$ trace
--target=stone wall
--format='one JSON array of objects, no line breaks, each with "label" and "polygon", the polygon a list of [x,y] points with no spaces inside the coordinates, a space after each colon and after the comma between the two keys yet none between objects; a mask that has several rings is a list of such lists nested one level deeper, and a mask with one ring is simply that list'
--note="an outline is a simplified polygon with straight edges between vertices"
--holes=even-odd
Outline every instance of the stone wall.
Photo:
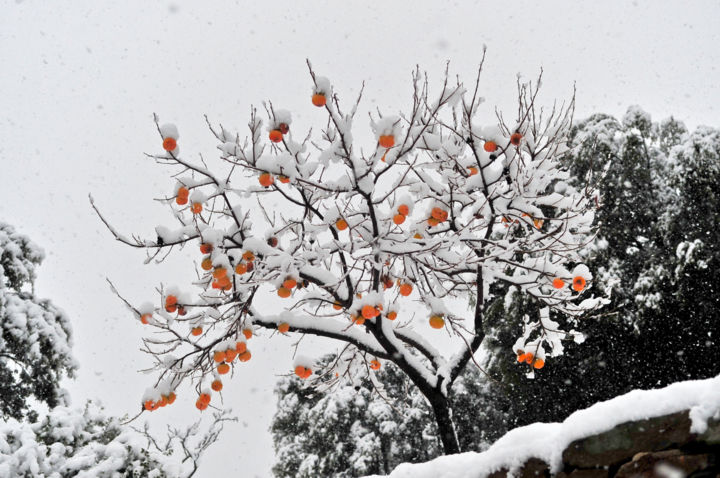
[{"label": "stone wall", "polygon": [[[555,476],[565,478],[639,478],[660,477],[664,478],[695,477],[705,477],[720,478],[720,420],[710,420],[706,432],[699,435],[690,433],[691,422],[688,411],[621,424],[608,431],[572,442],[563,452],[563,470]],[[527,460],[515,476],[526,477],[551,476],[548,464],[537,458]],[[490,474],[490,478],[505,478],[508,474],[507,469]]]}]

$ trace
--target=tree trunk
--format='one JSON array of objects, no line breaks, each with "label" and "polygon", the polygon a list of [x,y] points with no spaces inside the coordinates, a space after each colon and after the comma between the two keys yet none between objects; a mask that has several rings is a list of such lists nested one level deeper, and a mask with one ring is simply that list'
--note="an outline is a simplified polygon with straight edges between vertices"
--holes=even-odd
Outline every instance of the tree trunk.
[{"label": "tree trunk", "polygon": [[448,398],[438,391],[427,397],[433,409],[438,428],[438,432],[442,442],[445,455],[460,453],[460,448],[454,424],[452,420],[451,411],[449,404]]}]

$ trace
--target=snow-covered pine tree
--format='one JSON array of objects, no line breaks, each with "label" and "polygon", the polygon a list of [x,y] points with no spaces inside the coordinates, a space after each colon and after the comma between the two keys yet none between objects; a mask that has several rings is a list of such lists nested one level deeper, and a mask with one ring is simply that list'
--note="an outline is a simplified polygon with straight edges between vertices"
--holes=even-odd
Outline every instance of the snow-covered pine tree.
[{"label": "snow-covered pine tree", "polygon": [[[127,238],[100,216],[118,241],[147,250],[152,258],[161,258],[173,248],[193,244],[202,252],[199,275],[192,293],[163,283],[158,303],[131,307],[135,316],[153,330],[145,348],[155,355],[159,376],[155,388],[144,397],[145,408],[153,411],[163,395],[187,378],[196,383],[199,410],[207,408],[212,398],[211,384],[250,358],[247,341],[263,329],[282,334],[311,334],[343,343],[342,360],[320,370],[312,358],[300,356],[288,367],[304,378],[327,375],[345,384],[367,377],[374,381],[373,360],[395,363],[430,404],[445,454],[460,451],[451,408],[452,386],[474,357],[485,337],[485,316],[494,283],[508,283],[544,303],[538,315],[525,318],[524,329],[511,348],[530,368],[541,369],[548,358],[562,354],[562,340],[580,335],[571,329],[577,317],[601,306],[603,299],[589,296],[592,274],[582,262],[581,252],[592,236],[596,193],[587,183],[578,188],[566,182],[569,175],[558,160],[566,150],[574,102],[542,112],[536,105],[537,87],[519,83],[517,118],[508,122],[502,116],[479,123],[480,75],[469,89],[446,78],[439,92],[431,95],[426,77],[414,72],[411,107],[407,114],[371,116],[372,142],[361,146],[353,127],[361,97],[344,113],[331,83],[310,69],[313,103],[328,122],[316,137],[294,124],[291,113],[266,103],[267,123],[251,108],[248,138],[221,126],[209,126],[221,152],[221,161],[212,165],[180,153],[177,127],[157,124],[165,152],[149,155],[160,163],[173,167],[174,188],[164,198],[178,227],[156,227],[156,239]],[[288,305],[271,313],[275,293]]]},{"label": "snow-covered pine tree", "polygon": [[[690,136],[682,124],[672,119],[653,124],[649,115],[637,107],[631,107],[621,122],[608,115],[598,114],[578,123],[571,136],[572,151],[564,159],[578,184],[590,169],[611,164],[599,187],[603,196],[597,215],[600,225],[597,240],[586,257],[586,262],[596,273],[596,286],[609,294],[612,303],[603,308],[597,319],[585,322],[586,341],[582,345],[568,344],[568,353],[554,361],[554,366],[530,381],[504,348],[514,340],[523,315],[537,310],[538,304],[524,296],[515,295],[507,304],[495,303],[495,314],[489,314],[491,337],[487,344],[492,353],[489,369],[512,389],[513,399],[509,404],[509,425],[514,426],[539,421],[560,421],[572,412],[637,388],[653,388],[681,380],[706,378],[716,375],[720,354],[715,337],[718,320],[717,267],[705,266],[720,261],[718,250],[718,152],[720,145],[716,129],[702,127]],[[692,258],[688,270],[683,266],[688,250]]]},{"label": "snow-covered pine tree", "polygon": [[191,478],[198,470],[200,456],[217,438],[228,418],[226,414],[217,414],[214,421],[205,429],[198,422],[184,429],[170,427],[166,437],[152,437],[147,430],[136,430],[107,415],[102,408],[88,401],[82,409],[59,406],[51,410],[34,423],[22,422],[12,419],[0,423],[0,476],[18,478],[106,478],[129,477],[168,478]]},{"label": "snow-covered pine tree", "polygon": [[[278,404],[271,428],[277,460],[273,468],[274,476],[287,478],[324,476],[345,477],[378,474],[388,474],[400,463],[424,462],[442,454],[442,445],[439,441],[431,409],[424,398],[402,372],[391,364],[387,364],[377,371],[377,381],[383,384],[380,392],[366,379],[355,385],[342,385],[335,389],[327,383],[328,377],[311,387],[297,377],[285,377],[275,386]],[[498,397],[490,396],[487,385],[477,368],[471,367],[457,380],[451,398],[460,446],[464,451],[483,451],[497,436],[488,434],[501,427],[505,415],[498,409]],[[331,364],[337,357],[328,355],[319,361],[321,366]]]},{"label": "snow-covered pine tree", "polygon": [[38,298],[34,292],[36,269],[44,258],[44,251],[27,237],[19,233],[10,225],[0,221],[0,411],[2,418],[29,419],[33,420],[38,416],[29,403],[33,400],[46,404],[51,408],[65,403],[65,392],[60,385],[62,376],[72,376],[77,366],[71,354],[71,328],[68,317],[49,300]]}]

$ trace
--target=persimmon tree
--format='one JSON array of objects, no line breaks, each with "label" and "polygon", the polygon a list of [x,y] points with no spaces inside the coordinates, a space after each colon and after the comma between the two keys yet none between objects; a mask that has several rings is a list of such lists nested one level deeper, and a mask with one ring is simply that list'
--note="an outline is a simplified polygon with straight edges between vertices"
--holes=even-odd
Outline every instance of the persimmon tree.
[{"label": "persimmon tree", "polygon": [[[524,330],[511,350],[528,370],[541,369],[548,358],[562,353],[562,339],[582,337],[572,328],[579,317],[602,304],[604,299],[587,297],[593,274],[581,262],[580,252],[592,239],[597,194],[590,183],[580,188],[567,184],[568,173],[559,164],[572,120],[574,100],[545,110],[536,106],[538,84],[518,82],[518,113],[511,122],[499,113],[480,124],[480,71],[469,89],[447,75],[438,92],[431,93],[426,74],[414,71],[410,111],[396,115],[378,112],[370,115],[371,143],[355,139],[355,122],[363,91],[346,111],[329,80],[317,75],[308,61],[312,91],[308,107],[327,119],[319,133],[294,124],[290,112],[265,103],[266,119],[251,107],[247,135],[207,122],[221,156],[213,165],[180,152],[180,138],[175,125],[156,123],[164,151],[147,155],[160,164],[172,166],[174,187],[164,198],[178,227],[157,226],[157,238],[125,237],[95,208],[117,240],[148,252],[148,260],[162,260],[173,248],[191,247],[203,254],[192,292],[161,284],[158,304],[129,305],[137,319],[156,331],[144,340],[144,349],[155,357],[159,378],[143,399],[145,409],[154,411],[186,379],[196,385],[198,409],[206,409],[228,373],[251,358],[248,342],[255,335],[306,334],[334,339],[341,345],[337,360],[318,369],[312,359],[298,355],[292,368],[299,377],[313,381],[324,375],[337,382],[353,382],[365,377],[382,389],[374,373],[385,361],[394,363],[420,391],[432,408],[445,453],[460,452],[449,400],[454,382],[471,361],[485,338],[484,319],[495,283],[508,283],[543,305],[536,317],[524,317]],[[283,312],[268,313],[272,293],[283,299]]]}]

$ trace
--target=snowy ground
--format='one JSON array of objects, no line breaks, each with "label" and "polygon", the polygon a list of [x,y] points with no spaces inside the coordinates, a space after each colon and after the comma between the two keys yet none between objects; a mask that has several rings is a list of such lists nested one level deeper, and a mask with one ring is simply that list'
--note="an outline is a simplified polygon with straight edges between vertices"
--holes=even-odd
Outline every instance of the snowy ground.
[{"label": "snowy ground", "polygon": [[707,426],[707,419],[720,417],[720,375],[712,379],[681,382],[657,390],[636,390],[610,400],[598,403],[586,409],[575,412],[562,423],[537,423],[512,430],[482,453],[469,452],[453,456],[444,456],[423,464],[401,464],[388,477],[394,478],[479,478],[502,468],[519,468],[528,458],[537,457],[550,464],[555,472],[561,466],[563,450],[573,441],[609,430],[622,423],[666,415],[689,409],[693,433],[703,433]]}]

